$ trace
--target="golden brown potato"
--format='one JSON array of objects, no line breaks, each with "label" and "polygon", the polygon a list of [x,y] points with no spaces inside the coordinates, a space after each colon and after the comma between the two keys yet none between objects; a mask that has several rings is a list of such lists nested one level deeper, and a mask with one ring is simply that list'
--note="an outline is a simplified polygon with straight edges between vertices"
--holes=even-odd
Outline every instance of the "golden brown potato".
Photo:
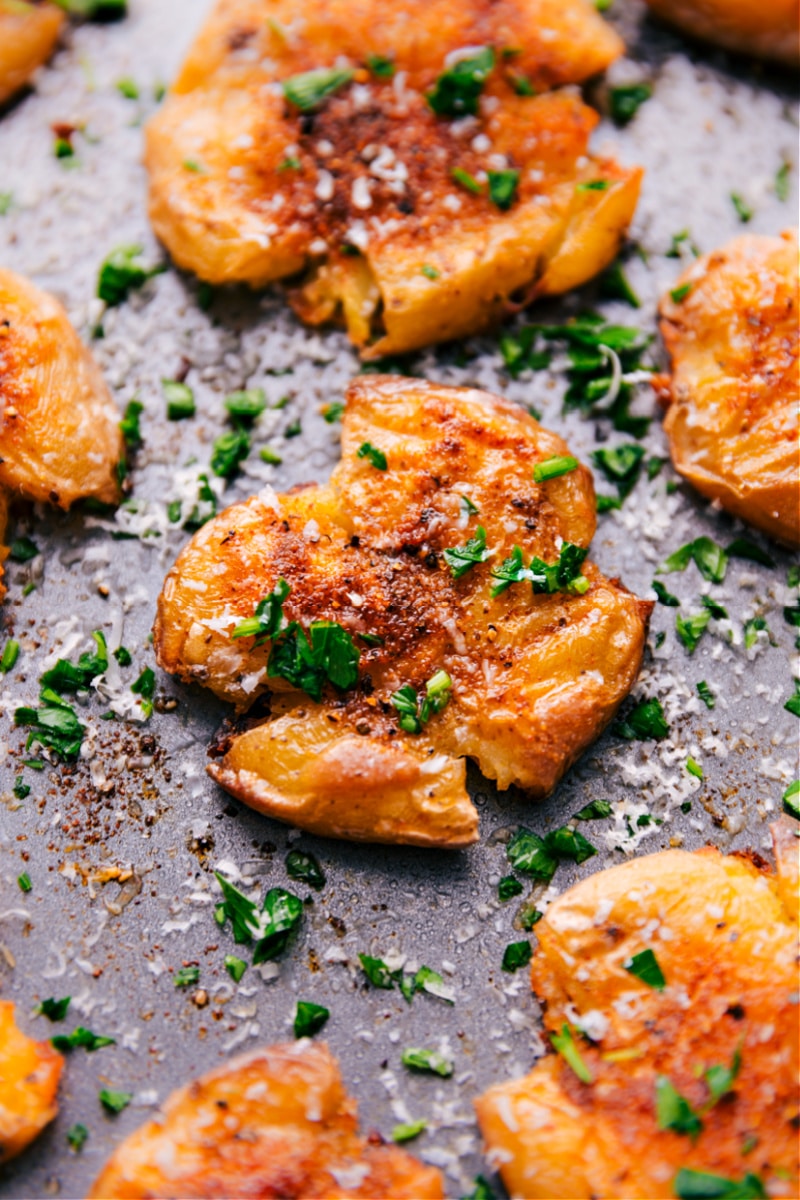
[{"label": "golden brown potato", "polygon": [[800,540],[800,463],[798,403],[798,249],[796,237],[788,232],[781,238],[743,235],[691,265],[661,302],[661,330],[674,372],[666,387],[668,410],[664,424],[674,465],[705,496],[719,501],[725,509],[783,542],[796,546]]},{"label": "golden brown potato", "polygon": [[[556,84],[576,82],[602,69],[622,51],[621,42],[585,0],[504,0],[500,3],[414,0],[393,15],[370,0],[315,0],[298,14],[297,0],[268,5],[262,0],[222,1],[201,34],[166,104],[148,127],[146,157],[150,178],[150,214],[155,229],[177,263],[212,283],[243,282],[255,287],[296,275],[288,297],[299,316],[313,324],[341,318],[365,357],[377,357],[473,333],[538,295],[560,292],[592,277],[614,256],[636,206],[642,172],[589,156],[587,143],[598,118],[573,92],[533,93]],[[489,48],[495,56],[474,115],[436,115],[426,99],[444,70],[447,55]],[[298,74],[343,60],[351,61],[355,75],[311,111],[301,111],[284,97],[280,84]],[[493,200],[486,172],[515,173],[509,194]]]},{"label": "golden brown potato", "polygon": [[444,1195],[440,1174],[397,1147],[370,1144],[357,1133],[356,1105],[343,1088],[336,1061],[325,1045],[304,1039],[293,1044],[271,1046],[231,1061],[170,1095],[163,1108],[163,1114],[129,1137],[116,1151],[90,1190],[88,1200],[131,1200],[158,1196],[163,1200],[250,1197],[254,1200],[339,1200],[362,1197],[372,1200],[437,1200]]},{"label": "golden brown potato", "polygon": [[19,1154],[42,1130],[55,1117],[58,1110],[56,1095],[64,1060],[47,1041],[37,1042],[25,1035],[15,1024],[13,1003],[0,1000],[0,1164]]},{"label": "golden brown potato", "polygon": [[798,26],[798,0],[646,0],[650,8],[662,18],[692,36],[718,44],[726,49],[775,60],[792,66],[800,62],[800,32]]},{"label": "golden brown potato", "polygon": [[0,0],[0,106],[27,83],[36,70],[48,60],[54,48],[65,19],[64,13],[56,6],[48,3],[40,4],[29,3],[24,0]]},{"label": "golden brown potato", "polygon": [[[198,681],[243,710],[268,689],[273,693],[270,719],[227,741],[208,770],[228,791],[267,814],[329,836],[455,846],[474,841],[478,817],[465,792],[463,756],[473,757],[501,789],[516,783],[536,796],[546,795],[612,716],[634,681],[640,663],[650,607],[585,563],[583,580],[547,594],[534,594],[530,581],[518,582],[492,598],[493,572],[521,546],[525,565],[535,555],[549,565],[559,560],[562,543],[588,548],[597,523],[591,475],[581,466],[541,484],[533,481],[535,464],[569,453],[565,443],[512,404],[478,391],[375,376],[351,384],[343,421],[342,459],[327,487],[311,487],[278,497],[269,491],[233,507],[202,528],[182,552],[165,583],[156,612],[155,641],[159,664],[188,681]],[[282,579],[290,586],[283,615],[308,630],[317,619],[336,622],[352,635],[359,660],[349,688],[327,688],[311,700],[284,677],[268,673],[277,640],[230,636]],[[417,699],[440,671],[450,677],[449,702],[415,733],[400,727],[391,696],[408,685]],[[445,555],[480,535],[485,530],[486,556],[455,579]],[[371,464],[365,446],[386,456],[385,471]]]},{"label": "golden brown potato", "polygon": [[[747,1174],[757,1175],[766,1191],[742,1190],[741,1195],[797,1196],[798,1192],[798,1122],[797,917],[783,903],[783,884],[792,858],[796,880],[797,841],[793,830],[777,830],[779,877],[763,869],[757,856],[723,856],[715,849],[661,852],[598,873],[555,900],[536,929],[539,945],[532,964],[533,987],[544,1002],[546,1029],[561,1036],[566,1026],[584,1082],[560,1054],[547,1055],[526,1078],[492,1087],[475,1103],[489,1155],[512,1196],[528,1198],[647,1198],[728,1194],[675,1187],[679,1168],[739,1181]],[[636,975],[649,951],[666,982],[661,991]]]}]

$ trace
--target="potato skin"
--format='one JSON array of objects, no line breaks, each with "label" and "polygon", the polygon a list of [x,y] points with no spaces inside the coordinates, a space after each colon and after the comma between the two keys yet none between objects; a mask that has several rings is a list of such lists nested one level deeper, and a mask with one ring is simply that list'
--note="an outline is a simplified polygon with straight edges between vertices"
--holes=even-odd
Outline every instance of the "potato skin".
[{"label": "potato skin", "polygon": [[[673,1180],[679,1166],[739,1180],[747,1171],[760,1175],[770,1195],[797,1195],[797,918],[784,906],[782,881],[742,856],[725,857],[710,847],[693,854],[675,850],[652,854],[595,874],[556,899],[536,928],[539,945],[532,963],[533,988],[545,1005],[545,1025],[553,1033],[594,1016],[596,1045],[573,1035],[594,1082],[584,1085],[559,1055],[547,1055],[526,1078],[491,1087],[475,1104],[490,1159],[496,1163],[511,1195],[531,1198],[614,1196],[624,1200],[675,1196]],[[698,1139],[656,1126],[655,1076],[663,1074],[702,1116],[704,1127]],[[730,1067],[738,1049],[742,1062],[730,1094],[711,1107],[703,1073],[713,1066]],[[648,987],[622,965],[644,949],[653,949],[667,982],[663,991]],[[744,1158],[743,1144],[752,1136],[759,1140]],[[778,855],[779,873],[785,869],[786,855]]]},{"label": "potato skin", "polygon": [[95,361],[74,330],[62,306],[54,298],[14,272],[0,269],[0,487],[12,502],[16,498],[53,503],[65,509],[80,498],[93,497],[111,504],[120,498],[116,469],[125,452],[116,408]]},{"label": "potato skin", "polygon": [[357,1133],[356,1104],[344,1091],[335,1058],[324,1044],[303,1039],[293,1044],[271,1046],[234,1059],[176,1091],[165,1102],[161,1119],[147,1123],[118,1147],[90,1190],[88,1200],[145,1200],[156,1195],[164,1200],[213,1200],[237,1196],[263,1200],[339,1200],[362,1197],[372,1200],[439,1200],[444,1195],[440,1173],[397,1147],[369,1144]]},{"label": "potato skin", "polygon": [[0,1165],[23,1151],[55,1116],[58,1110],[56,1096],[64,1059],[53,1049],[48,1041],[38,1042],[26,1036],[15,1024],[14,1003],[0,1000]]},{"label": "potato skin", "polygon": [[798,0],[673,0],[645,0],[650,8],[660,17],[692,36],[715,43],[726,49],[775,60],[790,66],[800,63],[800,31],[798,27]]},{"label": "potato skin", "polygon": [[[515,783],[535,797],[546,795],[611,718],[639,670],[650,607],[586,563],[587,593],[536,595],[523,583],[492,599],[490,572],[520,543],[526,554],[556,562],[562,541],[588,548],[597,523],[591,476],[584,466],[541,485],[532,481],[535,462],[569,452],[564,442],[511,403],[478,391],[375,376],[352,383],[343,420],[342,459],[328,486],[277,496],[268,492],[230,508],[200,530],[177,558],[159,598],[154,634],[158,662],[166,669],[203,684],[244,711],[269,687],[273,694],[271,719],[223,742],[209,771],[227,790],[267,814],[331,836],[459,847],[477,838],[477,817],[465,793],[462,757],[470,757],[503,789]],[[331,693],[317,706],[265,671],[271,646],[229,636],[283,576],[292,589],[284,607],[285,616],[307,628],[317,617],[339,622],[353,635],[361,652],[358,686],[345,693]],[[390,696],[407,683],[419,692],[440,668],[454,681],[451,702],[416,736],[400,730]],[[443,553],[473,537],[481,524],[493,557],[454,580]],[[366,441],[386,453],[387,471],[377,470],[357,453]],[[463,494],[477,506],[480,515],[464,516]],[[381,645],[363,644],[358,634],[378,635]]]},{"label": "potato skin", "polygon": [[[797,238],[788,232],[779,239],[745,234],[699,260],[686,270],[660,305],[662,337],[672,362],[672,376],[664,388],[668,409],[664,423],[675,468],[708,498],[717,500],[730,512],[787,545],[800,545],[800,466],[798,402],[798,315],[800,311]],[[687,285],[691,290],[676,302],[672,293]]]},{"label": "potato skin", "polygon": [[[167,102],[148,127],[146,157],[150,178],[150,214],[155,230],[177,263],[213,283],[244,282],[256,287],[305,272],[290,288],[289,301],[300,317],[311,325],[341,319],[366,359],[475,333],[540,294],[557,293],[588,279],[613,258],[637,203],[642,173],[589,155],[588,142],[598,116],[570,91],[521,97],[512,82],[522,76],[539,91],[597,73],[622,51],[618,39],[585,0],[499,0],[413,2],[391,17],[368,1],[319,0],[303,6],[301,34],[294,0],[273,5],[239,0],[216,6]],[[448,51],[484,44],[497,46],[497,66],[485,85],[485,105],[467,134],[454,121],[434,115],[423,96],[441,74]],[[358,67],[357,84],[329,97],[314,115],[301,115],[285,101],[276,82],[344,55],[363,65],[372,53],[391,57],[399,73],[387,80]],[[507,211],[454,183],[453,169],[479,176],[488,162],[481,140],[519,172],[516,196]],[[582,184],[600,181],[606,190],[581,189]],[[275,39],[281,22],[295,33]],[[503,60],[503,45],[521,53]]]},{"label": "potato skin", "polygon": [[26,84],[35,71],[48,60],[54,48],[65,20],[64,12],[53,4],[21,4],[19,0],[0,0],[0,106]]}]

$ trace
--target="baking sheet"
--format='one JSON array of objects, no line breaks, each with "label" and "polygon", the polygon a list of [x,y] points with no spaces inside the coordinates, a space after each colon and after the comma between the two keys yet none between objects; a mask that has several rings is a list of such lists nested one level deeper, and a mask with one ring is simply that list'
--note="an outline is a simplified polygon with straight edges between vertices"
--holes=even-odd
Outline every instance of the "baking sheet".
[{"label": "baking sheet", "polygon": [[[92,345],[121,406],[135,396],[145,405],[132,501],[113,520],[21,509],[14,531],[32,536],[44,553],[30,565],[10,565],[3,634],[22,642],[20,663],[0,684],[0,996],[16,1001],[24,1030],[44,1038],[56,1030],[32,1012],[43,996],[73,996],[66,1030],[79,1023],[118,1040],[115,1047],[70,1055],[61,1087],[59,1117],[27,1152],[0,1172],[0,1197],[82,1196],[110,1150],[180,1083],[240,1050],[289,1036],[296,999],[314,1000],[332,1010],[325,1034],[359,1103],[364,1127],[389,1135],[397,1120],[426,1117],[430,1127],[412,1149],[445,1170],[449,1195],[462,1195],[483,1164],[470,1100],[490,1082],[527,1071],[543,1047],[525,970],[510,976],[499,968],[518,904],[498,904],[495,884],[506,870],[504,837],[521,820],[541,835],[599,796],[613,803],[615,816],[582,828],[600,853],[580,867],[560,866],[551,894],[604,866],[671,845],[768,848],[767,826],[797,768],[797,719],[782,708],[792,689],[794,633],[782,619],[789,556],[772,546],[775,570],[732,559],[724,585],[711,589],[732,615],[730,625],[707,634],[691,659],[674,635],[674,610],[656,606],[647,663],[634,695],[661,697],[672,729],[663,743],[626,743],[610,732],[595,744],[547,802],[533,807],[513,792],[500,795],[472,769],[469,783],[481,816],[482,843],[462,854],[350,845],[298,835],[234,803],[205,777],[206,746],[228,710],[208,696],[158,674],[158,710],[147,725],[100,721],[103,703],[94,697],[79,714],[90,727],[91,759],[24,775],[32,793],[21,803],[11,793],[25,734],[13,729],[13,708],[36,701],[43,664],[95,629],[118,631],[135,656],[126,683],[154,659],[148,636],[163,575],[187,536],[167,521],[166,502],[189,494],[224,423],[223,396],[238,387],[263,386],[271,403],[290,398],[260,420],[247,468],[223,493],[227,504],[270,482],[278,489],[325,477],[338,457],[338,431],[320,418],[320,405],[338,399],[359,364],[340,332],[303,330],[275,294],[219,293],[208,314],[199,309],[195,282],[170,269],[102,319],[104,337]],[[55,292],[87,336],[102,314],[93,297],[100,260],[120,243],[141,243],[153,262],[160,257],[145,216],[140,125],[155,108],[154,90],[170,79],[207,7],[191,0],[133,0],[125,23],[77,28],[29,94],[0,120],[0,189],[14,198],[0,225],[0,261]],[[755,211],[748,230],[777,234],[797,213],[797,100],[788,75],[691,45],[647,20],[641,4],[616,0],[610,15],[626,37],[629,56],[610,71],[610,82],[652,81],[655,94],[625,131],[603,123],[594,143],[648,169],[632,236],[644,252],[625,268],[643,307],[598,301],[592,288],[537,311],[550,320],[593,306],[609,317],[653,332],[656,300],[681,267],[665,255],[674,234],[686,229],[704,252],[742,230],[729,194],[740,192]],[[317,854],[328,881],[307,907],[301,935],[264,980],[251,967],[235,990],[221,964],[236,947],[213,920],[212,867],[225,862],[262,887],[289,885],[283,859],[291,846]],[[647,596],[655,567],[672,549],[703,533],[724,544],[746,530],[690,492],[666,466],[653,482],[642,479],[620,513],[602,516],[591,553],[602,569]],[[483,386],[541,410],[544,424],[565,434],[577,455],[627,439],[599,421],[561,413],[564,377],[552,370],[512,382],[503,369],[495,338],[414,356],[410,369],[442,382]],[[443,972],[456,1004],[421,994],[409,1007],[398,992],[367,990],[357,953],[400,956]],[[410,1075],[399,1063],[408,1044],[450,1049],[456,1065],[452,1080]],[[199,408],[192,422],[167,423],[160,383],[186,368]],[[136,869],[142,892],[115,916],[119,884],[90,881],[115,867]],[[211,1003],[199,1009],[171,977],[186,962],[197,962]],[[66,121],[80,126],[75,163],[53,157],[51,124]],[[135,1093],[132,1105],[116,1118],[103,1113],[96,1094],[104,1085]],[[689,605],[708,587],[692,568],[665,581]],[[744,649],[742,622],[763,615],[771,633]],[[64,1134],[77,1121],[91,1132],[80,1156],[69,1151]],[[771,187],[782,162],[791,162],[789,200],[781,204]],[[277,469],[258,462],[257,448],[270,443],[284,458]],[[650,454],[667,455],[657,419],[646,442]],[[703,678],[718,696],[709,713],[694,690]],[[137,82],[140,100],[125,99],[115,85],[128,76]],[[702,783],[685,772],[689,754],[705,768]],[[34,885],[24,896],[14,881],[24,869]],[[636,409],[656,409],[646,386]],[[303,433],[287,440],[284,431],[299,419]]]}]

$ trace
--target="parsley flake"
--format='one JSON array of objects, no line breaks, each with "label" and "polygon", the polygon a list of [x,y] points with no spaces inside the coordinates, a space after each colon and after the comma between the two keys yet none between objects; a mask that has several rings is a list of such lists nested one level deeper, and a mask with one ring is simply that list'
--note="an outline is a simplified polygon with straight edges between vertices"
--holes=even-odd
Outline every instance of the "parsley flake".
[{"label": "parsley flake", "polygon": [[792,783],[784,792],[782,798],[783,805],[786,811],[796,818],[800,820],[800,780]]},{"label": "parsley flake", "polygon": [[297,1002],[293,1024],[294,1034],[296,1038],[310,1037],[321,1030],[330,1017],[330,1011],[326,1007],[310,1002],[301,1000]]},{"label": "parsley flake", "polygon": [[623,964],[626,971],[633,975],[648,986],[657,991],[663,991],[666,985],[666,981],[655,954],[651,949],[647,948],[633,956]]},{"label": "parsley flake", "polygon": [[174,987],[178,989],[183,989],[192,986],[198,982],[200,977],[200,970],[198,966],[183,967],[174,973],[173,980]]},{"label": "parsley flake", "polygon": [[99,1101],[108,1112],[115,1115],[121,1113],[130,1103],[133,1098],[133,1094],[126,1092],[103,1088],[98,1094]]},{"label": "parsley flake", "polygon": [[652,87],[645,83],[639,83],[610,88],[609,93],[609,108],[612,119],[618,125],[625,125],[631,121],[641,107],[652,95]]},{"label": "parsley flake", "polygon": [[20,646],[19,642],[13,639],[8,639],[5,644],[0,659],[0,674],[6,674],[11,671],[18,659],[20,651]]},{"label": "parsley flake", "polygon": [[474,535],[465,544],[444,550],[443,557],[450,568],[453,577],[459,579],[473,567],[488,560],[492,553],[486,546],[486,529],[482,526],[478,526]]},{"label": "parsley flake", "polygon": [[70,1035],[55,1035],[50,1040],[55,1049],[63,1053],[67,1053],[77,1048],[82,1048],[91,1053],[99,1049],[116,1044],[115,1038],[97,1035],[82,1026],[78,1026]]},{"label": "parsley flake", "polygon": [[167,266],[163,263],[150,268],[142,265],[140,258],[144,248],[140,245],[128,245],[114,248],[101,265],[98,279],[97,296],[111,306],[117,306],[125,300],[131,290],[139,289],[151,278],[165,271]]},{"label": "parsley flake", "polygon": [[525,966],[530,962],[532,954],[531,945],[527,940],[511,943],[506,946],[503,956],[501,966],[504,971],[512,973]]},{"label": "parsley flake", "polygon": [[550,1036],[553,1047],[559,1053],[581,1082],[589,1084],[594,1083],[594,1078],[589,1068],[582,1058],[573,1038],[572,1030],[566,1022],[562,1027],[561,1033],[552,1033]]},{"label": "parsley flake", "polygon": [[427,1120],[422,1119],[413,1122],[397,1124],[393,1127],[391,1136],[394,1142],[400,1144],[412,1140],[420,1135],[427,1127]]},{"label": "parsley flake", "polygon": [[630,711],[625,719],[617,723],[615,730],[619,735],[629,740],[659,740],[669,736],[669,726],[665,718],[662,705],[658,699],[653,698],[642,701]]},{"label": "parsley flake", "polygon": [[317,108],[330,96],[338,91],[352,80],[354,73],[352,69],[320,68],[298,74],[285,80],[282,85],[283,94],[290,104],[302,112],[310,112]]},{"label": "parsley flake", "polygon": [[516,169],[507,169],[487,172],[489,195],[490,200],[502,211],[508,210],[512,205],[517,193],[520,171]]},{"label": "parsley flake", "polygon": [[357,452],[357,457],[361,459],[367,458],[371,464],[376,469],[382,471],[387,471],[387,459],[385,453],[368,442],[362,443]]},{"label": "parsley flake", "polygon": [[702,612],[685,617],[680,614],[676,614],[675,628],[679,638],[686,647],[690,655],[693,654],[701,638],[707,627],[711,617],[711,612],[705,608]]},{"label": "parsley flake", "polygon": [[734,1181],[715,1175],[686,1168],[682,1168],[677,1174],[674,1181],[675,1195],[681,1200],[767,1200],[767,1193],[758,1176],[749,1172],[741,1181]]},{"label": "parsley flake", "polygon": [[690,293],[693,285],[689,282],[670,291],[670,296],[673,302],[677,304],[682,302]]},{"label": "parsley flake", "polygon": [[88,689],[94,679],[99,675],[105,672],[108,666],[108,656],[105,638],[101,631],[95,631],[92,635],[96,645],[95,653],[81,653],[76,665],[64,659],[58,659],[55,665],[41,676],[40,683],[43,687],[50,688],[60,693],[67,692],[75,692]]},{"label": "parsley flake", "polygon": [[439,1052],[422,1048],[408,1048],[403,1050],[401,1060],[404,1066],[416,1071],[433,1073],[443,1078],[449,1077],[453,1074],[454,1063]]},{"label": "parsley flake", "polygon": [[78,757],[86,728],[78,719],[74,709],[50,688],[44,687],[40,692],[40,708],[22,707],[15,709],[15,725],[31,727],[26,743],[26,750],[35,743],[51,749],[65,759],[74,759]]},{"label": "parsley flake", "polygon": [[434,113],[440,116],[455,116],[476,115],[478,111],[478,102],[484,86],[495,65],[495,56],[492,47],[482,47],[475,53],[461,58],[440,75],[431,91],[426,94],[427,103]]},{"label": "parsley flake", "polygon": [[492,571],[492,577],[498,581],[491,589],[493,599],[514,584],[530,580],[534,594],[549,594],[560,590],[580,594],[588,590],[589,584],[580,571],[588,550],[570,543],[563,543],[558,561],[549,565],[535,555],[525,568],[521,547],[515,546],[510,556],[496,569]]},{"label": "parsley flake", "polygon": [[672,1131],[689,1136],[694,1142],[703,1128],[703,1122],[685,1098],[674,1087],[668,1077],[657,1074],[655,1086],[656,1117],[659,1129]]},{"label": "parsley flake", "polygon": [[715,583],[722,583],[725,578],[728,562],[728,553],[709,537],[700,537],[682,546],[667,558],[658,569],[658,574],[665,574],[684,571],[692,560],[706,579]]},{"label": "parsley flake", "polygon": [[326,877],[316,857],[312,854],[295,849],[290,851],[286,856],[285,863],[287,873],[293,880],[303,882],[317,890],[321,889],[326,881]]},{"label": "parsley flake", "polygon": [[69,1146],[76,1153],[80,1153],[89,1136],[89,1132],[85,1125],[81,1123],[74,1123],[67,1131],[65,1136]]},{"label": "parsley flake", "polygon": [[64,1020],[71,1002],[71,997],[65,997],[60,999],[50,998],[42,1000],[36,1010],[36,1015],[42,1015],[52,1022]]},{"label": "parsley flake", "polygon": [[337,623],[326,620],[318,620],[311,623],[309,629],[310,639],[297,621],[291,621],[285,629],[274,638],[267,666],[267,673],[270,678],[282,678],[317,701],[321,700],[324,685],[328,681],[341,691],[352,688],[358,680],[358,664],[361,656],[349,632]]},{"label": "parsley flake", "polygon": [[542,483],[552,479],[560,477],[573,471],[578,468],[578,460],[571,456],[552,456],[535,464],[533,471],[533,478],[535,483]]},{"label": "parsley flake", "polygon": [[272,592],[262,598],[257,605],[253,616],[238,623],[231,634],[232,639],[251,636],[256,638],[255,645],[260,646],[265,640],[274,638],[286,624],[283,612],[283,605],[291,592],[291,587],[284,578],[280,577]]}]

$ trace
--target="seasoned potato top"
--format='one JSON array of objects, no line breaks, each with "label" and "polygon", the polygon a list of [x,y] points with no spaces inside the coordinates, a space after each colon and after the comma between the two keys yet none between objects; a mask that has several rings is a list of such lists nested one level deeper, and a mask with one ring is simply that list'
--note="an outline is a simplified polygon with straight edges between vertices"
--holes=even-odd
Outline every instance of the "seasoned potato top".
[{"label": "seasoned potato top", "polygon": [[200,1200],[244,1196],[260,1200],[337,1200],[384,1197],[388,1200],[438,1200],[443,1194],[440,1174],[397,1147],[370,1144],[357,1133],[356,1104],[345,1092],[336,1061],[325,1045],[303,1039],[291,1045],[269,1046],[229,1062],[171,1094],[159,1119],[147,1123],[118,1147],[88,1194],[101,1200],[134,1200],[157,1196],[166,1200]]},{"label": "seasoned potato top", "polygon": [[709,1194],[691,1190],[687,1173],[702,1172],[731,1180],[757,1176],[746,1196],[789,1196],[797,1193],[797,912],[785,905],[783,885],[797,854],[794,833],[777,828],[779,878],[763,870],[758,858],[723,857],[714,848],[691,854],[675,850],[647,856],[592,876],[553,902],[536,929],[539,945],[532,964],[532,986],[545,1005],[545,1023],[559,1052],[543,1060],[526,1079],[492,1088],[476,1103],[482,1130],[511,1194],[529,1197],[667,1197]]}]

